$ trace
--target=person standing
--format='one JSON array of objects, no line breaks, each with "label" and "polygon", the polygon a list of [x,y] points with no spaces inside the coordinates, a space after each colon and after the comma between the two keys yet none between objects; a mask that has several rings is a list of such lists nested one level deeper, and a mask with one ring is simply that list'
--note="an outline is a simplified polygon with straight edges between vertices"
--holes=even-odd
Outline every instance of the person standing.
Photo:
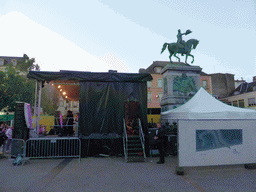
[{"label": "person standing", "polygon": [[67,135],[69,136],[73,136],[74,131],[73,130],[74,119],[72,111],[68,110],[68,112],[66,118],[67,131]]},{"label": "person standing", "polygon": [[0,130],[2,133],[3,127],[4,129],[4,124],[2,123],[0,126]]},{"label": "person standing", "polygon": [[6,153],[10,153],[10,148],[12,141],[12,133],[13,127],[9,127],[9,125],[6,131],[6,136],[8,137],[6,147]]},{"label": "person standing", "polygon": [[165,139],[164,141],[165,131],[165,126],[163,125],[161,126],[158,122],[157,126],[158,130],[156,132],[156,136],[154,138],[156,142],[157,147],[159,152],[160,158],[158,162],[157,163],[157,164],[161,164],[165,163],[165,156],[164,147],[164,143]]}]

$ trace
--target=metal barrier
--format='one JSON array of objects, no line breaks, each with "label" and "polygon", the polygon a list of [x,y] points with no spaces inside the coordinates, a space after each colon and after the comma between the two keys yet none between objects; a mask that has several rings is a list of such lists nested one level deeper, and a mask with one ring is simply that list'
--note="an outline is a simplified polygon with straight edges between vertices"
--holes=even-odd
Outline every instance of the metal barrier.
[{"label": "metal barrier", "polygon": [[31,138],[26,141],[26,157],[33,158],[55,158],[74,157],[78,157],[80,163],[81,159],[81,142],[79,138],[75,137],[58,137],[50,138]]},{"label": "metal barrier", "polygon": [[23,155],[25,158],[26,144],[25,140],[21,139],[12,138],[14,139],[12,139],[11,150],[11,154],[12,156]]},{"label": "metal barrier", "polygon": [[126,128],[125,119],[123,119],[124,128],[123,133],[123,144],[124,150],[125,160],[127,163],[128,157],[128,139],[127,132]]}]

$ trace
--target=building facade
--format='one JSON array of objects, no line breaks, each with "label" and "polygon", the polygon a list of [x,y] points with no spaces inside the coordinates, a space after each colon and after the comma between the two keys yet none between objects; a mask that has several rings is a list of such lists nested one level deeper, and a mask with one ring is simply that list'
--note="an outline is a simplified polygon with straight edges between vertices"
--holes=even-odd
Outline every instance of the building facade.
[{"label": "building facade", "polygon": [[79,113],[79,101],[69,101],[65,100],[61,95],[59,98],[58,107],[57,111],[62,112],[60,113],[64,116],[66,115],[68,110],[72,111],[73,115],[77,115],[75,114]]},{"label": "building facade", "polygon": [[18,61],[23,59],[23,57],[12,57],[4,56],[0,56],[0,71],[5,71],[7,65],[12,63],[14,67],[15,66],[16,66]]},{"label": "building facade", "polygon": [[223,73],[212,73],[214,74],[209,74],[211,77],[212,91],[212,95],[219,99],[220,98],[224,98],[230,95],[235,88],[234,75],[235,74]]},{"label": "building facade", "polygon": [[202,87],[208,92],[211,94],[212,94],[212,86],[211,75],[207,74],[203,72],[201,72],[200,75],[200,79],[201,87]]},{"label": "building facade", "polygon": [[253,79],[254,81],[250,83],[244,82],[239,85],[230,95],[230,96],[223,98],[222,101],[230,105],[245,108],[251,108],[256,109],[256,78],[254,77]]}]

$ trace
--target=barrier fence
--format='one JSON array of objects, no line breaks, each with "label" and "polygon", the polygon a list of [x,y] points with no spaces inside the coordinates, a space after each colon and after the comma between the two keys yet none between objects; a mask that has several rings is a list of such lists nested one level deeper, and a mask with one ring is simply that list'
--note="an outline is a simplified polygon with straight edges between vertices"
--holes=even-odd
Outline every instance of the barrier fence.
[{"label": "barrier fence", "polygon": [[56,137],[52,138],[31,138],[26,141],[26,143],[25,150],[26,148],[25,156],[31,158],[60,158],[71,157],[75,157],[79,158],[79,162],[81,159],[81,142],[79,138],[73,137],[66,137],[60,138],[62,137],[54,138]]},{"label": "barrier fence", "polygon": [[26,148],[26,144],[25,140],[21,139],[12,138],[14,139],[12,139],[11,150],[11,155],[13,156],[17,156],[19,154],[23,155],[24,156],[25,156]]}]

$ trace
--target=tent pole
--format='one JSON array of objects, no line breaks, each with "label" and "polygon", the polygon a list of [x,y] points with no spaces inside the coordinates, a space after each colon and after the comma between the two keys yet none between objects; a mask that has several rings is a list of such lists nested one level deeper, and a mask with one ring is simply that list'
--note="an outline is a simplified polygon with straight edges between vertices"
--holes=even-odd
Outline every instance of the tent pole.
[{"label": "tent pole", "polygon": [[[33,122],[33,123],[35,127],[32,128],[36,128],[37,122],[37,92],[38,94],[37,87],[37,80],[35,80],[35,94],[34,107]],[[33,138],[33,135],[32,136]]]},{"label": "tent pole", "polygon": [[37,81],[36,90],[36,95],[35,106],[36,116],[35,114],[36,122],[36,134],[38,138],[39,135],[39,126],[40,112],[41,96],[42,85],[42,81]]}]

